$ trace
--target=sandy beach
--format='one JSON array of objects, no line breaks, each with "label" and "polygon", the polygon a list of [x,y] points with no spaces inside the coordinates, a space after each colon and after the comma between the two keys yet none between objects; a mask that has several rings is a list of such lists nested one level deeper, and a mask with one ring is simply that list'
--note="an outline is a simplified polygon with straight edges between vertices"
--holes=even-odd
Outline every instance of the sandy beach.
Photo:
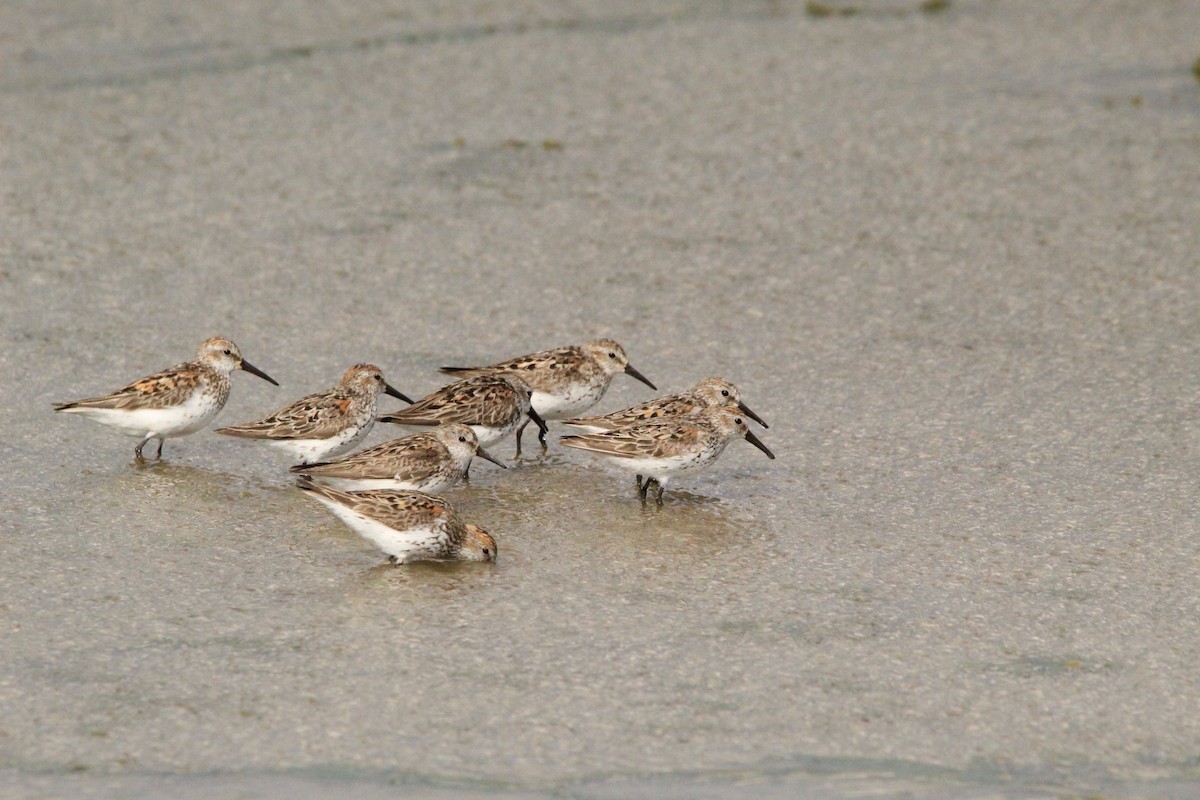
[{"label": "sandy beach", "polygon": [[[0,6],[0,395],[7,417],[0,443],[0,793],[7,797],[236,797],[619,798],[1192,798],[1200,795],[1200,579],[1198,353],[1200,334],[1200,3],[1175,0],[876,2],[363,2],[53,2]],[[246,421],[332,383],[353,362],[376,362],[397,389],[415,398],[442,386],[439,365],[489,361],[600,336],[614,337],[664,393],[713,374],[732,380],[771,428],[756,431],[778,459],[735,441],[715,467],[670,487],[664,509],[638,504],[630,479],[552,441],[547,455],[503,471],[481,462],[448,500],[497,535],[498,563],[396,566],[294,488],[281,454],[206,431],[166,443],[163,463],[134,464],[131,440],[50,409],[189,358],[203,338],[225,334],[280,387],[238,373],[219,425]],[[618,377],[597,413],[654,396],[642,383]],[[367,445],[405,432],[378,425]],[[511,460],[511,440],[489,449]]]}]

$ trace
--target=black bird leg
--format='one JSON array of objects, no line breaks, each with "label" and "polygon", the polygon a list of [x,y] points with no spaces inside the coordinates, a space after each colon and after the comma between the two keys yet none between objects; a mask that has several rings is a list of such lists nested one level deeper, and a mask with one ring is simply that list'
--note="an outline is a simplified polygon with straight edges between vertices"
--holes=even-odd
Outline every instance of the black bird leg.
[{"label": "black bird leg", "polygon": [[527,418],[518,428],[516,431],[516,449],[515,458],[519,459],[522,451],[521,446],[521,440],[524,429],[529,424],[530,420]]}]

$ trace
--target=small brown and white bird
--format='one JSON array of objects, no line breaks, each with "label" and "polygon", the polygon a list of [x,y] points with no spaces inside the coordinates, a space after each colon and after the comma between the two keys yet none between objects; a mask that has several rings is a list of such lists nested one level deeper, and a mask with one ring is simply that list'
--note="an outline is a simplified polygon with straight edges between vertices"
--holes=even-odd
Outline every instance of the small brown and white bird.
[{"label": "small brown and white bird", "polygon": [[55,411],[80,415],[140,440],[134,450],[136,458],[141,459],[144,445],[154,439],[158,439],[157,458],[161,458],[163,442],[168,438],[182,437],[202,429],[216,416],[226,403],[230,389],[230,373],[240,368],[278,386],[276,381],[244,359],[236,345],[226,338],[213,337],[200,344],[195,359],[145,377],[107,395],[53,405]]},{"label": "small brown and white bird", "polygon": [[[603,397],[615,375],[624,372],[656,390],[656,386],[631,365],[623,347],[612,339],[596,339],[578,345],[566,346],[514,358],[491,365],[475,367],[442,367],[441,372],[458,376],[493,375],[517,375],[532,389],[532,408],[545,420],[566,419],[589,409]],[[521,426],[517,433],[517,456],[520,454]],[[545,448],[545,429],[539,433],[539,440]]]},{"label": "small brown and white bird", "polygon": [[300,489],[326,506],[353,530],[373,543],[389,556],[389,561],[400,564],[423,560],[459,560],[494,562],[497,556],[496,542],[488,532],[476,525],[463,522],[448,502],[443,499],[422,493],[390,490],[374,490],[359,492],[346,492],[316,483],[303,476],[297,484]]},{"label": "small brown and white bird", "polygon": [[474,455],[506,468],[477,444],[478,440],[473,430],[465,425],[452,423],[440,426],[427,433],[419,433],[389,441],[352,454],[340,460],[291,467],[291,471],[317,479],[333,487],[348,491],[387,489],[407,491],[436,492],[453,486],[465,478]]},{"label": "small brown and white bird", "polygon": [[530,403],[530,389],[518,376],[504,375],[482,375],[453,383],[438,390],[400,411],[380,416],[379,421],[412,426],[435,426],[447,423],[458,423],[470,426],[477,436],[479,446],[489,447],[515,431],[527,415],[544,431],[545,424]]},{"label": "small brown and white bird", "polygon": [[716,376],[701,380],[688,390],[658,398],[604,415],[563,420],[563,424],[593,433],[614,430],[654,418],[683,416],[701,408],[724,406],[735,408],[765,428],[770,426],[741,401],[740,390],[733,384]]},{"label": "small brown and white bird", "polygon": [[347,369],[336,386],[307,396],[280,409],[257,421],[217,429],[216,433],[240,438],[260,440],[290,453],[304,465],[331,458],[351,450],[367,436],[375,423],[378,396],[382,392],[410,403],[410,399],[387,383],[378,366],[359,363]]},{"label": "small brown and white bird", "polygon": [[735,409],[719,406],[696,410],[688,416],[653,419],[613,431],[564,437],[560,440],[563,445],[600,455],[616,466],[647,477],[645,483],[638,488],[643,502],[652,483],[656,486],[655,500],[660,506],[666,484],[674,476],[706,468],[718,458],[732,439],[742,437],[773,459],[776,457],[749,429],[741,413]]}]

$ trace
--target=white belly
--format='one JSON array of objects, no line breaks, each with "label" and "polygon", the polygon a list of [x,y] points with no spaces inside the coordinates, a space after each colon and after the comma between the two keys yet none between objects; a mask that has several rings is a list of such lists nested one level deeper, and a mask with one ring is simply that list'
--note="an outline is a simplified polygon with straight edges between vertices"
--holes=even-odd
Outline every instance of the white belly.
[{"label": "white belly", "polygon": [[716,450],[705,450],[700,453],[653,458],[624,458],[608,456],[605,457],[610,463],[624,470],[657,479],[664,487],[670,478],[677,475],[702,469],[711,464],[724,448]]},{"label": "white belly", "polygon": [[102,424],[109,426],[128,436],[143,438],[151,436],[159,438],[175,438],[193,433],[207,426],[222,408],[221,404],[216,403],[213,395],[198,392],[182,404],[170,408],[128,410],[89,408],[85,407],[65,409],[66,413],[77,413]]},{"label": "white belly", "polygon": [[606,428],[595,425],[575,424],[571,424],[568,426],[583,433],[601,433],[610,430],[610,428]]},{"label": "white belly", "polygon": [[377,489],[385,489],[405,491],[419,491],[429,493],[434,493],[454,485],[457,481],[457,477],[438,474],[429,476],[419,480],[400,480],[393,478],[367,478],[357,479],[334,477],[319,477],[320,481],[332,487],[346,491],[363,491]]},{"label": "white belly", "polygon": [[531,399],[531,404],[536,412],[545,420],[564,419],[578,415],[594,406],[603,396],[608,386],[606,382],[591,384],[575,384],[565,387],[562,391],[552,394],[534,390]]},{"label": "white belly", "polygon": [[276,447],[292,454],[303,464],[309,464],[334,458],[350,451],[366,437],[371,427],[372,420],[366,424],[355,428],[350,428],[336,436],[325,439],[269,439],[263,440]]},{"label": "white belly", "polygon": [[468,426],[474,431],[478,440],[478,447],[486,448],[502,440],[514,431],[523,420],[528,417],[515,419],[510,425],[502,427],[489,427],[477,425],[472,425]]},{"label": "white belly", "polygon": [[419,527],[403,531],[398,531],[330,500],[314,495],[355,532],[372,542],[385,553],[396,558],[399,563],[440,557],[443,534],[433,525]]}]

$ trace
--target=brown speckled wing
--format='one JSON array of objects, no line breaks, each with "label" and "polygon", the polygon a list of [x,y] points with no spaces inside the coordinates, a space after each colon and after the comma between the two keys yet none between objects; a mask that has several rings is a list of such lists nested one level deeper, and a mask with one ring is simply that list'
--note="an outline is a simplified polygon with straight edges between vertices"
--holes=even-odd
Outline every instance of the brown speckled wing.
[{"label": "brown speckled wing", "polygon": [[511,423],[514,417],[522,413],[522,407],[512,388],[504,381],[486,376],[481,376],[449,385],[407,408],[380,417],[380,421],[411,425],[437,425],[450,422],[491,427],[502,427]]},{"label": "brown speckled wing", "polygon": [[437,449],[429,448],[412,448],[381,465],[386,466],[385,475],[393,476],[402,481],[418,481],[437,473],[443,466],[444,449],[439,445]]},{"label": "brown speckled wing", "polygon": [[321,439],[333,437],[347,428],[353,416],[353,396],[346,392],[335,390],[310,395],[277,411],[258,421],[219,429],[220,433],[247,438],[293,439]]},{"label": "brown speckled wing", "polygon": [[435,524],[441,519],[449,520],[455,517],[450,505],[442,498],[417,492],[389,490],[371,490],[355,492],[346,492],[301,478],[299,487],[306,492],[322,495],[345,507],[397,530],[405,530],[417,526]]},{"label": "brown speckled wing", "polygon": [[710,433],[701,428],[682,423],[674,418],[659,421],[653,420],[632,427],[611,432],[563,437],[560,441],[566,446],[600,454],[618,457],[669,457],[692,448]]},{"label": "brown speckled wing", "polygon": [[441,372],[465,377],[510,372],[519,374],[537,372],[544,369],[573,367],[588,360],[576,346],[566,346],[533,354],[518,357],[491,365],[475,367],[442,367]]},{"label": "brown speckled wing", "polygon": [[663,417],[676,417],[686,415],[697,407],[695,402],[685,395],[679,394],[660,398],[604,415],[567,420],[565,424],[591,424],[616,429]]},{"label": "brown speckled wing", "polygon": [[59,408],[83,407],[126,410],[166,408],[180,404],[187,400],[204,380],[204,371],[198,364],[187,362],[140,379],[108,395],[80,400],[65,404]]},{"label": "brown speckled wing", "polygon": [[383,490],[373,490],[356,493],[353,501],[346,504],[351,508],[373,518],[390,527],[400,530],[435,522],[440,518],[448,517],[452,512],[447,503],[439,498],[414,492],[402,492]]},{"label": "brown speckled wing", "polygon": [[520,373],[540,371],[546,369],[564,369],[573,368],[587,360],[577,347],[568,346],[507,360],[494,366],[496,370]]},{"label": "brown speckled wing", "polygon": [[689,399],[681,396],[677,396],[670,398],[666,398],[656,404],[647,404],[637,410],[633,415],[636,419],[633,421],[641,421],[664,417],[675,417],[688,414],[697,407],[695,403]]},{"label": "brown speckled wing", "polygon": [[440,468],[446,449],[430,435],[423,434],[385,443],[359,452],[337,461],[320,463],[292,468],[294,472],[320,477],[351,478],[388,478],[397,476],[402,480],[420,479],[432,474]]}]

